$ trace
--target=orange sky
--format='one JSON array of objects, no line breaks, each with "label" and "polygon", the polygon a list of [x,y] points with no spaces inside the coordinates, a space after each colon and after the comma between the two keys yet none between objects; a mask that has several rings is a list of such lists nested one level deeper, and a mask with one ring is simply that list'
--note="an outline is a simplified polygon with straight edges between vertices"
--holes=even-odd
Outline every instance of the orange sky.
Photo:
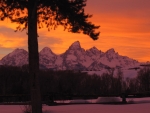
[{"label": "orange sky", "polygon": [[[72,43],[76,41],[80,41],[81,45],[84,49],[88,49],[94,46],[98,48],[100,50],[104,51],[104,52],[111,48],[114,48],[116,52],[117,52],[122,55],[128,56],[141,62],[150,61],[150,6],[149,8],[150,1],[148,0],[109,0],[105,1],[95,0],[87,0],[86,12],[90,14],[93,14],[93,17],[89,20],[91,21],[95,24],[101,26],[99,30],[101,33],[99,39],[96,41],[94,41],[88,36],[81,34],[68,33],[67,31],[63,31],[63,29],[60,25],[56,30],[51,30],[50,32],[45,28],[39,30],[39,51],[44,47],[46,46],[51,48],[54,53],[60,54],[64,52]],[[17,25],[13,23],[9,22],[9,20],[5,20],[4,22],[0,21],[0,59],[7,54],[11,52],[16,48],[23,48],[27,50],[27,38],[26,31],[22,32],[19,32],[15,33],[14,31]]]}]

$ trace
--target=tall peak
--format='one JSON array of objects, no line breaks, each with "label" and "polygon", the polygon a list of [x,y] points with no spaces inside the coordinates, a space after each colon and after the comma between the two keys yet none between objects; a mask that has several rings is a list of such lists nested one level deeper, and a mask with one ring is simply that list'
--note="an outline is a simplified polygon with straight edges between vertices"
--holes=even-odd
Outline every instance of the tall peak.
[{"label": "tall peak", "polygon": [[9,56],[11,56],[15,55],[19,53],[20,54],[21,53],[25,53],[23,52],[27,53],[27,51],[23,49],[16,48],[16,49],[9,54]]},{"label": "tall peak", "polygon": [[99,52],[98,53],[102,51],[98,50],[94,45],[93,47],[85,51],[95,53]]},{"label": "tall peak", "polygon": [[18,49],[16,49],[7,55],[2,58],[0,62],[2,62],[0,64],[7,65],[17,66],[21,66],[28,63],[28,52],[26,50],[17,48]]},{"label": "tall peak", "polygon": [[26,50],[17,48],[12,52],[19,52],[24,51]]},{"label": "tall peak", "polygon": [[48,47],[44,47],[40,52],[40,53],[45,54],[49,53],[53,53],[51,49]]},{"label": "tall peak", "polygon": [[108,50],[107,49],[106,53],[115,53],[115,52],[114,48],[112,48]]},{"label": "tall peak", "polygon": [[81,48],[80,43],[79,41],[76,41],[68,48],[75,49]]},{"label": "tall peak", "polygon": [[52,50],[48,47],[44,47],[41,51],[50,51]]},{"label": "tall peak", "polygon": [[91,49],[90,47],[90,50],[98,50],[94,45]]}]

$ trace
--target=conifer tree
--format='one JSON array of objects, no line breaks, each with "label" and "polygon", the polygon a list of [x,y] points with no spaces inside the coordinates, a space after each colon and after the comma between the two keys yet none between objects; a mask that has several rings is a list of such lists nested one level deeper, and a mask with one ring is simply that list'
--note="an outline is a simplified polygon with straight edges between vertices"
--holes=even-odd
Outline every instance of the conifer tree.
[{"label": "conifer tree", "polygon": [[64,28],[64,30],[68,30],[69,32],[78,33],[82,33],[90,36],[93,40],[97,40],[99,35],[99,32],[94,31],[100,27],[98,26],[97,26],[88,21],[88,18],[92,17],[92,15],[86,14],[85,15],[84,8],[86,5],[86,0],[0,0],[0,20],[2,21],[6,19],[4,18],[8,18],[13,22],[14,22],[18,24],[16,31],[21,31],[25,29],[27,29],[28,39],[29,62],[29,66],[31,94],[31,99],[32,113],[42,113],[42,107],[40,91],[39,80],[39,60],[38,47],[38,43],[37,36],[38,38],[37,28],[42,28],[45,24],[49,31],[51,29],[56,29],[57,25],[62,25]]}]

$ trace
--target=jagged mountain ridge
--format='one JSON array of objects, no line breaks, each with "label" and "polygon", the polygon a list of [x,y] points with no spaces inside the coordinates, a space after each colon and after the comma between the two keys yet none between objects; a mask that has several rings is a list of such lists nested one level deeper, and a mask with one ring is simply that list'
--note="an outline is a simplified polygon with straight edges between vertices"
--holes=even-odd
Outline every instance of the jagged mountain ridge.
[{"label": "jagged mountain ridge", "polygon": [[[80,45],[80,43],[79,41],[75,41],[63,54],[59,55],[54,54],[51,49],[47,47],[43,48],[39,53],[39,57],[40,67],[44,68],[45,69],[64,70],[91,70],[95,71],[97,70],[101,70],[104,68],[118,68],[118,67],[122,68],[126,68],[138,66],[140,63],[137,61],[126,56],[122,56],[117,53],[114,49],[109,49],[108,51],[104,52],[103,52],[99,50],[95,47],[93,47],[87,50],[83,49]],[[22,49],[16,49],[11,53],[10,53],[1,59],[0,62],[1,66],[2,65],[21,66],[27,64],[28,64],[28,52]]]}]

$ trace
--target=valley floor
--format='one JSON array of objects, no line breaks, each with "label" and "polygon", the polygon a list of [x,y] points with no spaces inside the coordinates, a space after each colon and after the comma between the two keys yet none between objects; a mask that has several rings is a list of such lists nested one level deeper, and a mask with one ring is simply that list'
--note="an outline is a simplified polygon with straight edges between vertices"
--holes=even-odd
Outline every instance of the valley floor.
[{"label": "valley floor", "polygon": [[[43,105],[43,113],[150,113],[150,99],[148,98],[142,98],[140,99],[133,99],[127,100],[136,103],[134,104],[128,104],[118,105],[96,104],[85,104],[79,105],[81,104],[71,105],[54,106],[51,106]],[[23,105],[0,105],[0,113],[23,113],[24,107]]]},{"label": "valley floor", "polygon": [[[99,104],[93,105],[95,104],[89,105],[90,104],[86,105],[74,105],[58,106],[44,106],[43,109],[44,113],[150,113],[150,108],[149,110],[150,104],[150,103],[146,103],[142,104],[136,104],[120,105],[103,105]],[[0,113],[23,113],[24,106],[20,105],[0,105]]]}]

